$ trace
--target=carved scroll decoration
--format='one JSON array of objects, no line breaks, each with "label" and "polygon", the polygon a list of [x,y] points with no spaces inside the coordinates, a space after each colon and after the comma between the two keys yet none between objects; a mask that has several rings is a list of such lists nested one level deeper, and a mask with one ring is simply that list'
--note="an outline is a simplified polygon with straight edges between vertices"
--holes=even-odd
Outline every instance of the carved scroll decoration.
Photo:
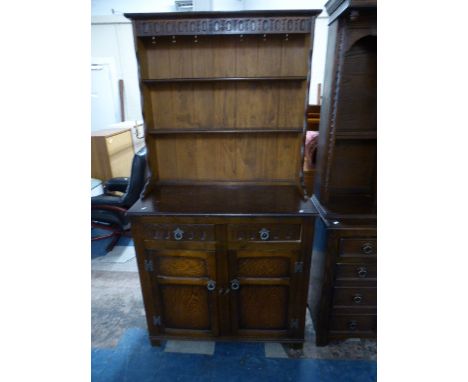
[{"label": "carved scroll decoration", "polygon": [[218,35],[241,34],[278,34],[311,33],[312,17],[255,17],[245,18],[207,18],[185,19],[159,20],[136,20],[136,30],[137,36],[161,36],[184,35]]}]

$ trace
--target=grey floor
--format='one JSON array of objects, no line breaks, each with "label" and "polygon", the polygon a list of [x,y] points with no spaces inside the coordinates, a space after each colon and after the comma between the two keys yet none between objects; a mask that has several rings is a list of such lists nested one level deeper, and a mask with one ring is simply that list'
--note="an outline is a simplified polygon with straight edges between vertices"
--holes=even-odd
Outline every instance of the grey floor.
[{"label": "grey floor", "polygon": [[[116,246],[114,250],[105,256],[94,258],[91,263],[92,277],[92,348],[112,348],[116,346],[123,333],[129,328],[141,328],[146,330],[146,323],[134,250],[134,246]],[[279,343],[271,343],[265,344],[265,357],[282,358],[344,359],[349,360],[376,360],[376,341],[372,340],[351,339],[332,342],[327,347],[316,347],[314,328],[307,312],[306,329],[306,340],[303,350],[296,350],[285,347]],[[165,352],[173,352],[199,354],[213,354],[214,348],[214,342],[168,341],[165,346]]]}]

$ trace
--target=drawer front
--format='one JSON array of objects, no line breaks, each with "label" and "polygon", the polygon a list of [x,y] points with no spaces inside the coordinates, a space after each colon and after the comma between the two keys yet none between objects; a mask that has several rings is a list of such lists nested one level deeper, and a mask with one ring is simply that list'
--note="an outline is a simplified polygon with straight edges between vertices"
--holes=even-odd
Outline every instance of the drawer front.
[{"label": "drawer front", "polygon": [[350,307],[355,308],[372,306],[376,306],[377,300],[377,289],[373,287],[350,288],[346,287],[334,287],[333,308]]},{"label": "drawer front", "polygon": [[133,151],[133,144],[132,142],[131,131],[121,133],[106,138],[106,143],[109,157],[131,147]]},{"label": "drawer front", "polygon": [[376,257],[377,253],[377,240],[374,238],[341,238],[340,243],[339,253],[340,257]]},{"label": "drawer front", "polygon": [[253,242],[283,242],[292,241],[296,242],[301,240],[301,224],[270,224],[266,223],[264,224],[241,224],[229,225],[228,230],[228,237],[230,242],[240,242],[244,241]]},{"label": "drawer front", "polygon": [[366,281],[366,280],[375,281],[377,277],[377,268],[376,264],[369,264],[359,263],[347,264],[338,263],[336,266],[336,271],[335,276],[337,281],[355,280]]},{"label": "drawer front", "polygon": [[215,240],[214,225],[208,224],[168,224],[146,223],[144,226],[144,233],[145,239],[148,239],[160,241],[187,242],[209,242]]},{"label": "drawer front", "polygon": [[346,332],[350,334],[354,333],[358,334],[363,332],[368,333],[377,333],[377,315],[332,315],[330,320],[330,324],[329,328],[331,332]]}]

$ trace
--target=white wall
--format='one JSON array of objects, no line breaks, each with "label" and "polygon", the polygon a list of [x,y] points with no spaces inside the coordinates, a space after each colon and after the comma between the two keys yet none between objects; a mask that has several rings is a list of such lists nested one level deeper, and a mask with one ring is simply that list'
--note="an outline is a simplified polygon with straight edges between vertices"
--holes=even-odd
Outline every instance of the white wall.
[{"label": "white wall", "polygon": [[113,80],[116,84],[120,78],[124,80],[124,96],[125,116],[127,120],[136,120],[141,119],[141,111],[136,57],[134,49],[133,35],[131,23],[122,16],[107,16],[109,17],[94,18],[92,24],[91,39],[91,53],[92,59],[100,59],[104,58],[113,60],[116,70],[116,76]]},{"label": "white wall", "polygon": [[94,16],[110,15],[114,14],[146,12],[170,12],[175,10],[174,0],[91,0],[91,15]]},{"label": "white wall", "polygon": [[[127,120],[137,120],[142,118],[141,113],[140,95],[137,74],[137,69],[131,24],[122,14],[128,12],[168,12],[175,11],[174,0],[92,0],[91,6],[92,18],[92,57],[100,59],[114,60],[116,71],[116,81],[123,78],[125,89],[125,114]],[[326,0],[194,0],[194,10],[217,10],[278,9],[322,9]],[[327,16],[325,11],[316,20],[309,103],[317,104],[317,83],[323,83],[327,37]]]}]

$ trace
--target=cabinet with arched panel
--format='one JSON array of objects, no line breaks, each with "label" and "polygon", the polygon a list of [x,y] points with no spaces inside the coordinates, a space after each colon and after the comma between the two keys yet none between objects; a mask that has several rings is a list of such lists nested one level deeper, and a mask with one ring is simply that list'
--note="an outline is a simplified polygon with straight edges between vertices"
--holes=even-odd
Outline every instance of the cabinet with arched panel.
[{"label": "cabinet with arched panel", "polygon": [[321,110],[319,139],[313,201],[322,218],[316,222],[310,284],[308,301],[317,334],[317,344],[324,345],[331,339],[339,339],[353,337],[376,337],[376,248],[377,170],[377,10],[376,0],[330,0],[325,6],[330,16],[323,99]]}]

